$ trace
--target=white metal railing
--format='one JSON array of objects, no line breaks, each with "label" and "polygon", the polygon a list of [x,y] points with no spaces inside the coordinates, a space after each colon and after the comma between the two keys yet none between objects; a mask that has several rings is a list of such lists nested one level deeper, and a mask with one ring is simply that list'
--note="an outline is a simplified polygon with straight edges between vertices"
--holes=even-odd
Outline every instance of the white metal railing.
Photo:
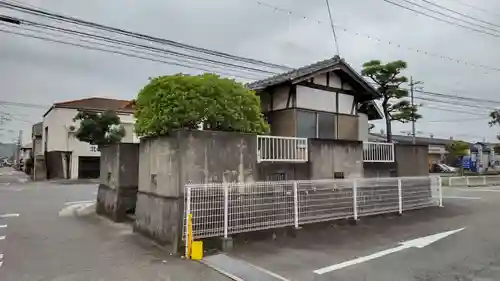
[{"label": "white metal railing", "polygon": [[500,185],[500,175],[492,175],[490,176],[472,176],[450,177],[443,177],[443,181],[445,185],[452,186],[479,186],[496,185]]},{"label": "white metal railing", "polygon": [[304,224],[348,218],[358,219],[359,217],[392,212],[401,213],[406,210],[436,206],[442,206],[442,199],[441,178],[437,176],[427,177],[377,178],[342,179],[303,181],[292,181],[233,183],[186,184],[185,189],[186,204],[185,215],[192,214],[192,233],[194,239],[222,236],[227,237],[231,234],[290,226],[298,227]]},{"label": "white metal railing", "polygon": [[363,158],[364,162],[395,162],[394,143],[371,142],[363,142]]},{"label": "white metal railing", "polygon": [[308,143],[307,138],[288,137],[260,135],[257,138],[257,162],[308,162]]}]

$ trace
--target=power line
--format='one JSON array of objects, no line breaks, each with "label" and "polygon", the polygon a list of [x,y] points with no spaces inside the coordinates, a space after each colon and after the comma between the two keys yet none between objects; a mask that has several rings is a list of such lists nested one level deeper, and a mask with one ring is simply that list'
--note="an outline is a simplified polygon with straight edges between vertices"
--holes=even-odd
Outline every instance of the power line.
[{"label": "power line", "polygon": [[500,14],[491,12],[490,10],[480,7],[472,5],[469,4],[459,0],[448,0],[446,1],[450,1],[461,4],[462,5],[470,8],[476,10],[480,11],[484,13],[490,14],[495,16],[500,17]]},{"label": "power line", "polygon": [[[500,35],[498,34],[491,33],[483,30],[468,26],[458,23],[451,21],[432,15],[429,14],[416,9],[399,4],[389,0],[381,0],[388,3],[406,10],[408,10],[418,14],[423,15],[427,17],[432,18],[439,21],[453,25],[476,32],[488,35],[495,37],[500,37]],[[453,18],[455,18],[448,15],[447,14],[448,17]],[[411,2],[409,1],[403,0],[403,1],[407,2]],[[441,12],[437,12],[438,14]]]},{"label": "power line", "polygon": [[257,68],[234,64],[215,60],[207,58],[183,53],[170,50],[142,44],[135,43],[130,41],[126,41],[104,36],[78,31],[70,29],[53,26],[36,22],[20,19],[21,23],[42,28],[45,29],[49,29],[65,33],[104,41],[138,48],[143,49],[169,54],[177,57],[181,57],[193,59],[221,65],[229,67],[239,68],[244,70],[268,74],[278,74],[278,73]]},{"label": "power line", "polygon": [[[456,95],[448,94],[443,93],[435,91],[429,91],[416,88],[418,89],[414,89],[414,92],[427,96],[434,96],[439,97],[445,99],[449,99],[453,101],[455,103],[458,101],[456,100],[463,101],[479,103],[485,103],[491,105],[491,104],[495,104],[500,105],[500,100],[493,100],[481,98],[473,98]],[[376,86],[379,84],[372,82],[367,81],[369,82],[368,83]],[[404,90],[410,91],[412,89],[406,88],[400,88]]]},{"label": "power line", "polygon": [[500,101],[486,99],[480,98],[473,98],[455,95],[441,93],[433,91],[419,90],[415,90],[415,92],[430,96],[434,96],[446,98],[456,100],[468,101],[472,102],[481,103],[495,104],[500,105]]},{"label": "power line", "polygon": [[500,25],[486,21],[476,17],[471,16],[467,14],[462,13],[446,7],[438,4],[434,2],[426,0],[419,0],[421,1],[429,4],[430,5],[437,7],[452,13],[457,14],[466,18],[467,18],[493,26],[498,27],[500,27]]},{"label": "power line", "polygon": [[[94,50],[115,54],[118,54],[123,56],[137,58],[150,61],[156,62],[188,68],[193,69],[200,70],[208,72],[215,73],[248,80],[255,80],[255,78],[245,77],[222,71],[215,71],[201,67],[188,65],[174,62],[170,61],[161,60],[129,53],[97,47],[76,43],[59,40],[41,36],[35,35],[0,29],[0,32],[31,38],[37,39],[45,41],[80,47],[85,49]],[[120,47],[114,47],[118,49]]]},{"label": "power line", "polygon": [[[423,5],[421,5],[409,0],[398,0],[409,4],[434,13],[457,21],[472,25],[472,26],[492,31],[497,33],[500,31],[496,29],[486,26],[465,20],[462,19],[458,17],[452,16],[448,14],[429,8]],[[457,13],[463,16],[465,15],[463,14],[447,8],[443,6],[438,5],[432,2],[424,0],[420,0],[427,3],[431,3],[431,5],[437,6],[442,9],[453,12],[453,13]],[[498,36],[500,34],[489,34],[492,35]],[[477,21],[479,19],[472,17],[473,19]],[[490,24],[492,23],[487,23]]]},{"label": "power line", "polygon": [[[62,28],[54,27],[48,25],[35,23],[33,22],[27,21],[27,25],[36,26],[40,25],[46,29],[53,29],[65,34],[76,34],[85,38],[94,38],[98,40],[102,37],[104,42],[111,42],[119,45],[132,47],[133,49],[124,48],[114,45],[105,44],[79,38],[75,38],[79,41],[91,44],[92,45],[96,45],[128,51],[133,51],[136,53],[147,55],[156,55],[154,56],[173,60],[174,61],[185,64],[196,63],[197,66],[203,66],[222,69],[223,71],[227,68],[222,68],[221,66],[208,63],[203,63],[190,61],[191,57],[184,54],[147,46],[120,40],[116,40],[112,38],[95,35]],[[35,29],[31,29],[24,26],[10,26],[8,26],[52,36],[60,35],[46,32],[43,30]],[[157,49],[168,54],[172,53],[173,56],[182,58],[181,59],[157,54],[158,53]],[[241,76],[240,78],[251,80],[261,79],[265,77],[257,77]],[[227,69],[244,75],[250,74],[251,73],[241,72],[241,70],[231,69]],[[147,52],[144,51],[138,51],[135,49],[146,49]],[[233,66],[238,67],[238,65],[227,64],[229,66]],[[155,54],[149,53],[149,52],[155,52]],[[220,64],[226,65],[224,62]],[[181,57],[186,57],[185,60]],[[205,59],[200,57],[199,59]],[[248,68],[249,71],[252,68]],[[234,74],[230,75],[234,77]],[[196,67],[191,65],[190,65],[192,67]]]},{"label": "power line", "polygon": [[16,106],[20,107],[35,108],[46,109],[50,108],[50,105],[44,105],[27,103],[19,102],[15,102],[0,100],[0,105]]},{"label": "power line", "polygon": [[424,97],[415,97],[415,99],[426,101],[436,102],[439,103],[443,103],[452,106],[456,107],[458,106],[475,108],[491,110],[496,110],[496,108],[481,106],[483,105],[466,104],[452,103],[452,101],[447,101],[443,100],[435,99]]},{"label": "power line", "polygon": [[129,31],[83,20],[77,18],[51,12],[44,10],[36,9],[3,1],[0,1],[0,6],[9,9],[37,16],[41,16],[55,20],[78,25],[81,25],[118,34],[168,45],[205,54],[248,63],[268,67],[289,70],[293,69],[292,68],[282,65],[266,62],[259,60],[237,56],[221,52],[193,46],[166,39],[156,37]]},{"label": "power line", "polygon": [[[476,63],[462,59],[457,58],[448,56],[443,54],[435,53],[407,46],[398,42],[387,40],[382,39],[376,36],[368,34],[353,30],[349,28],[336,24],[334,24],[337,30],[344,31],[344,32],[353,34],[359,37],[364,37],[370,40],[374,40],[381,44],[383,42],[388,44],[397,48],[404,49],[414,53],[448,61],[455,63],[461,64],[472,67],[480,68],[496,72],[500,72],[500,68],[486,65],[480,63]],[[287,13],[285,14],[294,15],[299,18],[316,22],[318,24],[327,24],[320,20],[313,19],[299,13],[270,4],[259,0],[254,0],[258,5],[271,9],[276,12]]]},{"label": "power line", "polygon": [[453,119],[435,120],[418,120],[418,122],[433,123],[444,123],[467,122],[472,122],[482,120],[487,120],[490,118],[483,117],[480,117],[476,118],[458,119]]},{"label": "power line", "polygon": [[340,58],[339,44],[338,46],[337,36],[335,30],[335,25],[334,27],[332,16],[330,7],[329,2],[329,0],[325,0],[327,8],[330,21],[331,28],[333,35],[333,37],[336,49],[336,53]]},{"label": "power line", "polygon": [[426,109],[434,110],[445,111],[451,112],[464,114],[468,115],[472,115],[476,116],[479,115],[478,112],[474,112],[459,110],[452,109],[439,107],[435,106],[431,106],[428,105],[423,107],[423,108]]}]

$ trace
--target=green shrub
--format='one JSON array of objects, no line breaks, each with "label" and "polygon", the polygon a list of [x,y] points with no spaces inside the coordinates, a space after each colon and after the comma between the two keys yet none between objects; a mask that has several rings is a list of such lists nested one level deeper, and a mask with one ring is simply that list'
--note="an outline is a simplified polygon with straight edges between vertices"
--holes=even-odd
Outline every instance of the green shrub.
[{"label": "green shrub", "polygon": [[152,79],[139,93],[136,100],[135,118],[136,116],[135,131],[139,136],[158,136],[165,135],[176,129],[196,129],[199,123],[204,122],[204,127],[210,130],[229,131],[261,134],[269,132],[269,126],[264,120],[260,107],[260,100],[255,94],[240,83],[212,74],[206,74],[194,76],[178,74],[171,76],[163,76]]}]

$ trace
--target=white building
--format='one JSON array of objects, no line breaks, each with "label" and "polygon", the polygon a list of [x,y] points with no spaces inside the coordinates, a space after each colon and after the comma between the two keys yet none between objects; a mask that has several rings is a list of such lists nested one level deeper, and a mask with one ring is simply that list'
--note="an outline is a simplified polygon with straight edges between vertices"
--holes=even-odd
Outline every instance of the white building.
[{"label": "white building", "polygon": [[76,139],[75,134],[78,128],[79,124],[73,121],[79,110],[103,112],[107,110],[113,110],[117,113],[126,131],[126,134],[122,141],[125,142],[131,142],[138,141],[133,131],[134,118],[133,115],[133,105],[131,101],[110,99],[94,97],[78,100],[56,103],[43,115],[43,128],[42,139],[43,149],[47,165],[47,178],[64,178],[68,179],[87,178],[95,178],[99,177],[100,153],[97,147]]}]

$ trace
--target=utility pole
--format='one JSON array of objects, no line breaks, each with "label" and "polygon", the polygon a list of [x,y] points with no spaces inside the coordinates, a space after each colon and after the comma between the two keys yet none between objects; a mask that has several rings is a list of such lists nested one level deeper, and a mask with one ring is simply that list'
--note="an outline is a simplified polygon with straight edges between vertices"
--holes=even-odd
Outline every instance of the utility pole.
[{"label": "utility pole", "polygon": [[[410,92],[411,106],[413,109],[415,105],[414,102],[414,89],[416,88],[415,85],[422,84],[424,83],[421,81],[413,81],[413,77],[411,75],[410,80]],[[412,144],[416,144],[416,122],[415,118],[412,118]],[[423,87],[417,87],[421,89]]]},{"label": "utility pole", "polygon": [[16,166],[19,167],[20,163],[20,155],[22,144],[22,137],[23,131],[21,130],[19,130],[19,133],[17,141],[16,150],[15,158],[16,162]]}]

